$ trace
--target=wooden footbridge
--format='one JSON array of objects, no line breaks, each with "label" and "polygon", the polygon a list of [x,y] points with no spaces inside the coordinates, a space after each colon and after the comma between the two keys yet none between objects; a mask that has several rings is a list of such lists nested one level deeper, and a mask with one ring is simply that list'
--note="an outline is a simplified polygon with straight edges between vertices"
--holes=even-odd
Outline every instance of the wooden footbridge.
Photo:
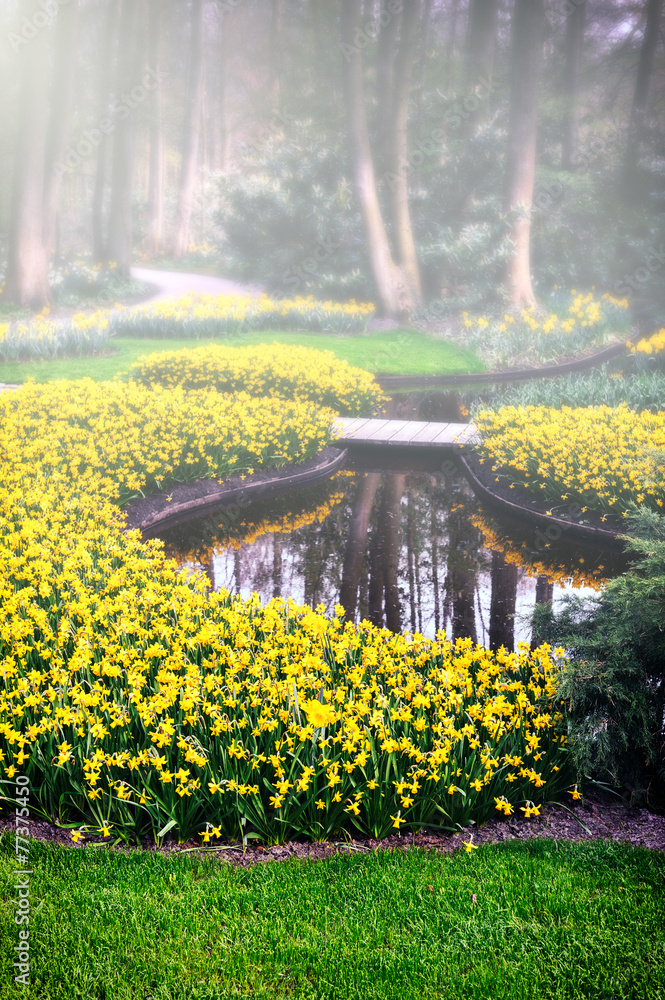
[{"label": "wooden footbridge", "polygon": [[409,420],[353,418],[337,418],[334,425],[336,431],[340,436],[336,442],[346,445],[441,448],[460,451],[479,442],[479,432],[474,424],[428,422]]}]

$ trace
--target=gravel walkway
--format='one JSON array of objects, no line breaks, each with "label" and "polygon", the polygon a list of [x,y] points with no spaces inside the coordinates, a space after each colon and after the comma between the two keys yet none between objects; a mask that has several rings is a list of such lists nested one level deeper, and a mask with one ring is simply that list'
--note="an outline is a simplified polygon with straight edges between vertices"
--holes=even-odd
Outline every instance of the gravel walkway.
[{"label": "gravel walkway", "polygon": [[142,268],[132,268],[131,274],[134,279],[156,287],[154,294],[142,302],[141,306],[172,297],[178,297],[191,293],[206,295],[247,295],[258,297],[262,290],[258,284],[242,284],[228,279],[206,275],[184,273]]}]

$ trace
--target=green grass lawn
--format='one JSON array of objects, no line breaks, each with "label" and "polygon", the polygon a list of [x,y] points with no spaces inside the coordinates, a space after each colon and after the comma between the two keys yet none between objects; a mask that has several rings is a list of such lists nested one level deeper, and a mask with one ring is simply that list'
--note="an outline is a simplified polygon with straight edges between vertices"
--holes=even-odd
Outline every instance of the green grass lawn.
[{"label": "green grass lawn", "polygon": [[3,1000],[28,996],[48,1000],[208,1000],[215,998],[357,998],[361,1000],[547,998],[600,998],[654,1000],[665,997],[665,855],[613,843],[515,842],[444,856],[415,851],[344,855],[321,862],[290,861],[241,869],[213,859],[57,847],[30,842],[30,927],[31,989],[13,984],[12,966],[17,938],[14,844],[6,833],[0,846],[1,915],[0,956]]},{"label": "green grass lawn", "polygon": [[213,343],[239,346],[273,342],[331,350],[338,356],[353,365],[381,374],[447,374],[483,371],[483,365],[473,353],[446,342],[415,331],[397,330],[387,332],[348,336],[324,334],[274,332],[257,332],[235,337],[210,340],[112,338],[109,345],[112,352],[106,357],[14,363],[0,363],[0,382],[21,383],[31,376],[38,382],[88,377],[98,381],[111,379],[128,368],[140,355],[165,350],[173,350]]}]

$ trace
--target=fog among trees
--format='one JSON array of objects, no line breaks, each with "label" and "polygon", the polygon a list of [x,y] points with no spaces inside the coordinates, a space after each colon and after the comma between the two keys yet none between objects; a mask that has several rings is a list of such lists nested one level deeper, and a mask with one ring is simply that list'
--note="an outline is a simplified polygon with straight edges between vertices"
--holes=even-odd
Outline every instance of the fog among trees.
[{"label": "fog among trees", "polygon": [[665,201],[663,0],[196,0],[4,0],[0,6],[1,63],[0,218],[6,299],[37,308],[50,304],[50,273],[64,261],[81,256],[128,273],[139,259],[205,265],[231,277],[260,281],[276,295],[306,293],[376,301],[380,315],[406,319],[503,301],[514,308],[535,303],[554,286],[599,288],[632,297],[636,315],[648,325],[661,312]]}]

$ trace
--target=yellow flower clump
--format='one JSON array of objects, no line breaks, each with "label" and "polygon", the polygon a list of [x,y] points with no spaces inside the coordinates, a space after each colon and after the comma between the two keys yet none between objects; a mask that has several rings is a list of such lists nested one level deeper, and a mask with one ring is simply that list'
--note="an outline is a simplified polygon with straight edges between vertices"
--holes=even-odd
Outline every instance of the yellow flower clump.
[{"label": "yellow flower clump", "polygon": [[643,338],[639,340],[637,344],[631,346],[631,353],[638,353],[648,355],[656,355],[665,352],[665,328],[661,328],[658,332],[653,334],[650,338]]},{"label": "yellow flower clump", "polygon": [[337,358],[332,352],[303,347],[293,347],[277,344],[265,344],[251,347],[232,347],[213,345],[198,348],[163,352],[142,356],[130,368],[129,376],[148,384],[156,383],[170,389],[177,387],[192,389],[210,387],[222,392],[247,392],[254,396],[274,395],[289,399],[295,398],[311,400],[347,414],[367,413],[384,399],[374,376]]},{"label": "yellow flower clump", "polygon": [[492,462],[493,470],[505,469],[518,482],[540,493],[544,500],[580,500],[584,505],[582,510],[597,509],[606,514],[626,513],[631,502],[646,503],[662,508],[665,497],[665,413],[638,413],[622,405],[616,408],[604,406],[583,408],[564,407],[557,409],[542,406],[506,407],[496,411],[484,410],[477,415],[476,422],[483,437],[482,454]]}]

